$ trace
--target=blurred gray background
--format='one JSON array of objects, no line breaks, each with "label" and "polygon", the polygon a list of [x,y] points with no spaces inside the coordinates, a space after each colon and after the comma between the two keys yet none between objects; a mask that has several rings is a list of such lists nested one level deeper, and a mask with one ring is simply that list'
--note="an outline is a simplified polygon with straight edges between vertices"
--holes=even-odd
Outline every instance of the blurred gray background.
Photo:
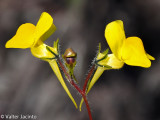
[{"label": "blurred gray background", "polygon": [[[123,20],[126,34],[126,36],[137,36],[142,39],[147,52],[156,58],[156,60],[152,62],[152,66],[148,69],[137,67],[133,67],[125,65],[121,70],[115,70],[105,71],[88,95],[88,99],[92,110],[93,120],[160,120],[160,64],[159,60],[160,52],[160,12],[160,0],[89,0],[0,0],[0,114],[24,114],[37,115],[37,120],[89,120],[88,115],[84,104],[81,112],[75,109],[71,101],[65,92],[48,64],[32,56],[29,49],[7,49],[4,47],[6,42],[15,34],[18,27],[22,24],[27,22],[36,24],[42,12],[45,11],[49,13],[54,19],[54,23],[58,30],[45,42],[51,46],[58,37],[60,40],[60,48],[62,54],[69,47],[73,48],[78,53],[77,61],[77,65],[75,69],[76,76],[79,82],[80,86],[82,86],[87,72],[90,67],[92,61],[95,56],[98,49],[98,43],[102,43],[102,49],[105,50],[108,46],[104,37],[104,30],[107,23],[119,19]],[[67,83],[67,84],[78,104],[80,101],[80,95]]]}]

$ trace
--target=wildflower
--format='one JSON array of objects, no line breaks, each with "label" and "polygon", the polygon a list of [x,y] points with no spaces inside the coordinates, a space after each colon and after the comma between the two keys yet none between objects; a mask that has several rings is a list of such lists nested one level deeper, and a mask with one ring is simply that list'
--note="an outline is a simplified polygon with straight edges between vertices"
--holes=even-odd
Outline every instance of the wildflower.
[{"label": "wildflower", "polygon": [[[155,58],[145,52],[145,51],[142,40],[140,38],[136,37],[130,37],[126,38],[123,26],[123,22],[121,20],[117,20],[110,23],[106,26],[105,33],[105,37],[110,48],[112,52],[112,54],[109,54],[105,52],[101,53],[99,52],[98,56],[97,54],[96,62],[97,60],[99,65],[96,72],[93,77],[91,81],[96,81],[100,76],[100,74],[102,74],[104,70],[111,69],[119,69],[123,67],[124,63],[125,63],[132,66],[138,66],[142,67],[147,68],[151,66],[151,61],[149,60],[154,60]],[[93,86],[91,82],[88,91],[90,90],[90,86]],[[108,68],[104,66],[110,66],[111,68],[108,67]],[[97,73],[98,75],[98,76],[96,75]],[[96,80],[93,79],[97,78],[96,79]],[[104,57],[105,56],[107,57]]]},{"label": "wildflower", "polygon": [[36,26],[30,23],[26,23],[21,25],[18,29],[15,36],[13,37],[8,41],[7,42],[5,46],[7,48],[22,48],[20,49],[30,48],[32,55],[43,60],[47,61],[50,65],[60,82],[63,87],[70,98],[76,107],[77,109],[77,105],[74,99],[68,89],[63,79],[59,68],[56,60],[57,60],[59,56],[58,45],[58,40],[55,42],[54,43],[53,47],[51,47],[43,43],[43,42],[55,32],[56,28],[54,24],[53,23],[53,19],[47,12],[43,12]]},{"label": "wildflower", "polygon": [[[126,38],[124,30],[123,23],[121,20],[117,20],[110,23],[106,26],[105,33],[105,37],[108,44],[112,52],[112,54],[108,54],[106,51],[102,53],[100,53],[100,49],[96,58],[97,68],[97,69],[91,81],[88,86],[86,93],[88,93],[95,83],[99,78],[105,70],[114,69],[119,69],[123,67],[124,63],[128,64],[126,65],[137,66],[147,68],[149,68],[151,65],[151,61],[149,60],[155,60],[155,58],[145,52],[145,51],[142,40],[140,38],[136,37],[130,37]],[[81,106],[83,102],[84,101],[81,101],[80,105],[80,109],[81,111]]]},{"label": "wildflower", "polygon": [[142,40],[140,38],[136,37],[130,37],[126,38],[123,26],[123,22],[121,20],[117,20],[112,22],[107,25],[105,31],[105,35],[107,42],[110,47],[110,48],[114,55],[118,60],[123,62],[129,65],[134,66],[138,66],[147,68],[151,66],[151,61],[149,60],[154,60],[154,58],[145,52]]}]

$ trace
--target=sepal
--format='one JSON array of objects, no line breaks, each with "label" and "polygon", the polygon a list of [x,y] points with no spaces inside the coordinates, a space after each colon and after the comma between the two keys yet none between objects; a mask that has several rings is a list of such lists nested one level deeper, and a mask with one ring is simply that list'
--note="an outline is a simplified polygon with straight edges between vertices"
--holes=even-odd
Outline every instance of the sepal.
[{"label": "sepal", "polygon": [[69,90],[67,87],[65,82],[64,81],[59,68],[57,63],[56,60],[50,60],[49,63],[51,67],[58,79],[64,89],[72,101],[76,108],[78,108],[76,103]]}]

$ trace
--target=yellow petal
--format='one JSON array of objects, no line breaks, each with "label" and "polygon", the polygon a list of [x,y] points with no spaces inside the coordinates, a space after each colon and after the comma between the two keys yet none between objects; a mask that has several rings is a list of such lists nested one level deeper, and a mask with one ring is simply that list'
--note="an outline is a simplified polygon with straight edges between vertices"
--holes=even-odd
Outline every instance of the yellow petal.
[{"label": "yellow petal", "polygon": [[126,39],[123,45],[121,52],[122,59],[126,64],[134,66],[138,66],[147,68],[151,66],[151,62],[148,58],[144,49],[143,43],[141,39],[137,37],[130,37]]},{"label": "yellow petal", "polygon": [[57,54],[57,49],[52,47],[47,46],[47,45],[42,42],[42,43],[37,46],[31,48],[31,52],[33,56],[38,58],[46,60],[45,59],[47,60],[48,59],[54,58],[56,56],[50,52],[46,47],[46,46],[49,47],[50,50],[56,54]]},{"label": "yellow petal", "polygon": [[108,60],[106,64],[107,64],[107,65],[112,67],[112,69],[119,69],[123,67],[124,63],[124,62],[119,60],[119,59],[116,58],[114,54],[108,54],[108,59],[107,57]]},{"label": "yellow petal", "polygon": [[72,101],[76,108],[78,108],[76,103],[70,92],[67,87],[63,79],[60,71],[57,63],[56,60],[50,60],[49,63],[54,72],[58,79],[61,84],[68,95]]},{"label": "yellow petal", "polygon": [[80,112],[82,110],[82,106],[84,101],[83,97],[80,102],[79,109]]},{"label": "yellow petal", "polygon": [[89,84],[87,91],[87,94],[89,92],[95,83],[99,78],[101,76],[105,69],[102,67],[98,67],[94,75],[93,74],[93,78],[92,78],[90,83]]},{"label": "yellow petal", "polygon": [[148,58],[148,59],[153,60],[154,60],[156,59],[152,56],[148,54],[146,54]]},{"label": "yellow petal", "polygon": [[6,44],[5,47],[8,48],[28,48],[32,46],[34,42],[33,35],[34,37],[35,27],[34,25],[30,23],[25,23],[27,24],[22,24],[18,29],[15,36],[10,39]]},{"label": "yellow petal", "polygon": [[40,40],[43,42],[44,41],[54,33],[56,29],[55,25],[53,23],[53,19],[48,13],[44,12],[43,12],[36,26],[35,36],[34,40],[35,39],[34,45],[36,45],[39,39]]},{"label": "yellow petal", "polygon": [[110,48],[114,55],[119,59],[120,59],[121,55],[120,57],[120,53],[119,53],[122,46],[123,42],[125,39],[125,34],[123,26],[123,22],[120,20],[116,20],[118,21],[114,21],[110,23],[106,26],[105,33],[105,37]]}]

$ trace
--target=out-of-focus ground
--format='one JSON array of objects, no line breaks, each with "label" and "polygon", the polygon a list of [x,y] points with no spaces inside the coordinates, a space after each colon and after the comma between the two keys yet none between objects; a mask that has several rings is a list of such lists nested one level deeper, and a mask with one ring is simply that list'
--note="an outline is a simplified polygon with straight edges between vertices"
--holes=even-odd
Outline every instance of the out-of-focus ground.
[{"label": "out-of-focus ground", "polygon": [[[42,12],[45,11],[51,14],[54,19],[54,23],[58,30],[45,42],[51,46],[58,37],[60,41],[61,54],[69,47],[71,47],[78,53],[77,64],[75,72],[81,86],[83,85],[84,79],[98,48],[98,43],[102,43],[102,50],[108,47],[104,37],[104,30],[107,23],[119,19],[123,20],[126,33],[126,36],[137,36],[142,39],[146,50],[149,54],[153,55],[156,59],[152,64],[151,68],[147,69],[138,67],[133,67],[125,65],[121,70],[115,70],[105,71],[93,88],[89,94],[88,97],[92,111],[93,120],[160,120],[160,64],[159,60],[160,52],[160,1],[158,0],[93,0],[14,0],[0,0],[0,114],[24,114],[37,115],[37,120],[89,120],[88,115],[84,104],[81,112],[75,109],[72,103],[60,84],[50,67],[46,62],[37,59],[32,56],[29,49],[7,49],[4,47],[7,40],[8,40],[15,34],[18,27],[22,24],[28,22],[36,24]],[[79,104],[81,98],[73,88],[67,83],[74,97]]]}]

